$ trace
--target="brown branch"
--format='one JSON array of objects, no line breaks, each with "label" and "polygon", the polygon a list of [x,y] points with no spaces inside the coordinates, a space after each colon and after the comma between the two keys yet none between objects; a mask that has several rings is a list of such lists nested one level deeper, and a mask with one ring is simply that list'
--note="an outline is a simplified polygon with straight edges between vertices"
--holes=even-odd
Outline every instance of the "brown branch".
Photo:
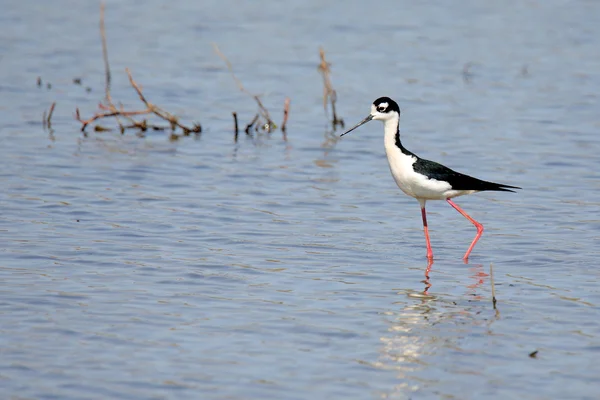
[{"label": "brown branch", "polygon": [[155,107],[152,104],[148,102],[143,94],[141,89],[138,85],[133,79],[130,70],[126,67],[126,72],[128,76],[130,83],[137,93],[140,99],[147,107],[149,111],[154,112],[153,108]]},{"label": "brown branch", "polygon": [[105,70],[105,94],[106,102],[110,104],[112,103],[110,91],[111,79],[110,65],[109,65],[107,45],[105,30],[104,16],[105,12],[105,3],[103,0],[100,5],[100,30],[102,46],[103,57]]},{"label": "brown branch", "polygon": [[495,286],[493,272],[493,265],[491,262],[490,267],[490,280],[491,284],[492,300],[493,308],[498,314],[497,303],[497,302],[495,290]]},{"label": "brown branch", "polygon": [[44,110],[42,120],[43,128],[46,129],[51,129],[51,119],[57,102],[53,102],[50,107],[48,111]]},{"label": "brown branch", "polygon": [[[111,81],[111,75],[110,66],[108,58],[108,53],[106,36],[105,21],[105,3],[103,0],[100,5],[100,16],[99,25],[101,40],[103,57],[105,72],[105,100],[108,106],[106,108],[112,111],[117,111],[117,110],[113,103],[112,98],[110,91]],[[125,129],[119,117],[119,115],[115,115],[115,118],[120,128],[121,135],[124,133]],[[126,117],[130,122],[134,122],[130,117]]]},{"label": "brown branch", "polygon": [[238,87],[240,91],[248,95],[255,100],[258,106],[261,115],[267,121],[264,125],[269,133],[277,127],[271,118],[269,113],[266,107],[262,103],[259,96],[248,91],[237,77],[233,71],[233,68],[231,63],[227,58],[220,50],[216,43],[213,43],[213,47],[217,55],[225,62],[228,69],[233,79]]},{"label": "brown branch", "polygon": [[[105,96],[104,103],[101,102],[98,106],[100,112],[95,113],[93,116],[87,119],[82,119],[78,108],[76,109],[75,118],[82,123],[81,131],[85,132],[86,127],[91,123],[100,119],[114,117],[119,125],[122,134],[128,129],[136,128],[143,132],[149,129],[158,130],[164,130],[169,129],[164,126],[149,124],[147,120],[137,121],[131,118],[135,116],[153,114],[168,122],[173,134],[177,128],[181,128],[185,137],[191,133],[201,133],[201,124],[195,124],[191,128],[179,122],[178,117],[168,112],[149,102],[144,95],[140,87],[134,80],[128,68],[126,70],[130,83],[146,107],[144,110],[126,111],[121,103],[118,109],[115,105],[110,94],[111,76],[106,38],[105,19],[105,4],[103,0],[100,5],[100,19],[99,24],[105,71]],[[129,125],[122,125],[120,117],[129,121]],[[49,125],[54,105],[53,103],[47,121]],[[102,131],[107,129],[100,126],[96,126],[96,130]]]},{"label": "brown branch", "polygon": [[[81,131],[84,131],[87,126],[91,123],[99,119],[110,117],[114,117],[118,116],[129,117],[137,115],[146,115],[152,113],[148,110],[130,111],[121,111],[117,110],[113,111],[109,111],[104,113],[98,113],[94,114],[91,118],[84,120],[80,117],[80,113],[77,107],[75,117],[78,121],[82,123]],[[124,127],[122,128],[141,127],[140,123],[132,120],[134,122],[133,126]]]},{"label": "brown branch", "polygon": [[136,91],[140,99],[146,106],[148,111],[153,113],[159,117],[169,122],[173,131],[174,131],[176,126],[183,130],[184,135],[188,135],[192,132],[197,133],[201,133],[201,124],[194,124],[194,126],[190,128],[180,123],[178,117],[156,106],[148,101],[143,94],[139,86],[133,79],[130,70],[126,67],[126,71],[128,75],[129,81]]},{"label": "brown branch", "polygon": [[222,53],[216,43],[213,43],[213,47],[218,56],[226,63],[228,69],[237,85],[240,90],[241,91],[251,96],[253,96],[252,94],[245,89],[241,82],[234,73],[232,65],[225,55]]},{"label": "brown branch", "polygon": [[285,132],[289,114],[290,102],[290,98],[288,97],[287,96],[284,102],[284,113],[283,120],[281,128],[282,131]]},{"label": "brown branch", "polygon": [[268,126],[266,130],[270,132],[271,131],[276,128],[276,125],[272,120],[268,111],[264,106],[261,101],[258,95],[253,95],[252,97],[254,98],[258,105],[263,117],[266,121],[266,124],[268,124]]},{"label": "brown branch", "polygon": [[238,126],[238,121],[237,114],[236,112],[232,112],[232,114],[234,121],[234,142],[237,142],[238,138],[239,131]]},{"label": "brown branch", "polygon": [[250,123],[246,126],[245,131],[245,132],[247,135],[251,135],[250,131],[252,127],[257,121],[259,118],[259,114],[256,114],[255,116]]},{"label": "brown branch", "polygon": [[321,73],[323,80],[323,104],[326,114],[328,110],[327,105],[329,100],[332,111],[332,124],[334,128],[338,125],[344,127],[343,119],[338,118],[336,111],[335,106],[337,99],[337,94],[332,85],[330,77],[331,70],[330,68],[331,64],[326,61],[325,56],[325,52],[323,48],[319,48],[320,59],[320,63],[317,70]]},{"label": "brown branch", "polygon": [[51,126],[51,120],[56,104],[56,102],[53,102],[50,107],[48,114],[47,121],[47,126],[50,130]]}]

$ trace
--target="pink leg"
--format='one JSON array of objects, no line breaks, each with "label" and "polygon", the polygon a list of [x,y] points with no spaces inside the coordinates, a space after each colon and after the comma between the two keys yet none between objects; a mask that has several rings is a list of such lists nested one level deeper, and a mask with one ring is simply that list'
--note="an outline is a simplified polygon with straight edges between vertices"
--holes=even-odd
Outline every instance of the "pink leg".
[{"label": "pink leg", "polygon": [[433,258],[428,258],[428,261],[425,273],[425,281],[422,281],[427,284],[425,291],[426,294],[427,290],[431,285],[429,281],[429,275],[431,271],[432,267],[432,266],[434,262]]},{"label": "pink leg", "polygon": [[484,229],[483,225],[478,222],[471,217],[463,210],[456,204],[450,199],[446,199],[449,204],[466,218],[473,224],[474,224],[477,229],[477,233],[475,237],[470,246],[466,252],[463,258],[466,261],[472,250],[479,239],[482,236]]},{"label": "pink leg", "polygon": [[421,208],[422,218],[427,247],[427,258],[430,260],[434,259],[433,258],[433,254],[431,246],[430,241],[426,216],[426,212],[424,204],[423,204]]}]

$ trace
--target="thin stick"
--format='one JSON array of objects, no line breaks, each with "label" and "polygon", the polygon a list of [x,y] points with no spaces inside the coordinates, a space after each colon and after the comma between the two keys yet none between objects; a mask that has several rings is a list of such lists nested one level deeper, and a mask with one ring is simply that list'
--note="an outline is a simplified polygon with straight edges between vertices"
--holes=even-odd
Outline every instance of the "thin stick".
[{"label": "thin stick", "polygon": [[285,132],[289,114],[290,102],[290,98],[288,97],[287,96],[284,102],[284,113],[283,120],[281,128],[282,131]]},{"label": "thin stick", "polygon": [[259,113],[258,115],[257,113],[250,123],[246,126],[245,131],[245,132],[247,135],[251,135],[250,130],[254,124],[255,124],[259,117]]},{"label": "thin stick", "polygon": [[328,100],[331,105],[332,111],[332,124],[334,128],[338,125],[343,127],[344,123],[342,119],[338,118],[336,113],[335,104],[337,100],[337,96],[336,92],[333,88],[330,77],[331,70],[330,68],[331,64],[326,61],[325,56],[325,50],[321,47],[319,48],[320,60],[321,60],[318,69],[322,76],[324,89],[323,90],[323,104],[326,114],[328,110],[327,107]]},{"label": "thin stick", "polygon": [[332,110],[333,118],[332,122],[333,126],[340,125],[343,129],[344,125],[344,121],[342,119],[338,119],[336,111],[335,104],[337,100],[337,93],[334,89],[331,93],[330,97],[330,101]]},{"label": "thin stick", "polygon": [[[147,119],[140,122],[132,119],[131,116],[154,114],[170,123],[171,130],[175,131],[177,127],[182,128],[184,136],[186,136],[193,132],[198,134],[202,132],[201,125],[197,123],[190,127],[184,125],[179,122],[178,117],[168,112],[149,102],[143,93],[140,87],[133,78],[128,68],[126,70],[131,84],[146,107],[144,110],[129,111],[125,111],[124,107],[121,105],[119,110],[112,101],[105,104],[99,104],[99,109],[105,112],[99,112],[87,120],[82,120],[78,107],[76,110],[75,118],[82,123],[82,132],[92,122],[102,118],[113,117],[117,118],[120,128],[122,134],[126,129],[135,128],[144,131],[149,129],[158,130],[163,130],[166,128],[162,126],[148,124]],[[125,126],[118,121],[119,116],[130,120],[130,125]]]},{"label": "thin stick", "polygon": [[252,94],[247,91],[244,87],[241,82],[234,73],[232,65],[225,55],[222,53],[216,43],[213,43],[213,47],[218,56],[226,63],[228,69],[237,85],[240,90],[241,91],[248,94],[252,96]]},{"label": "thin stick", "polygon": [[130,71],[127,67],[126,70],[130,83],[137,93],[140,99],[147,107],[147,111],[153,113],[159,117],[166,120],[170,123],[173,130],[177,127],[180,127],[183,131],[185,136],[192,132],[197,133],[201,133],[201,124],[196,124],[191,128],[188,127],[181,124],[176,116],[156,106],[148,101],[142,92],[141,88],[138,85],[133,79]]},{"label": "thin stick", "polygon": [[56,102],[53,102],[50,107],[48,114],[47,121],[47,126],[50,130],[51,126],[51,120],[56,104]]},{"label": "thin stick", "polygon": [[[101,39],[102,48],[105,73],[105,100],[108,106],[112,111],[116,111],[116,108],[113,103],[110,91],[111,81],[111,74],[108,56],[105,23],[105,3],[103,0],[100,5],[100,19],[99,24]],[[124,133],[125,129],[118,115],[115,115],[115,118],[120,128],[121,135]],[[131,123],[135,122],[130,118],[125,116]]]},{"label": "thin stick", "polygon": [[105,30],[104,16],[105,12],[105,4],[103,0],[100,5],[100,29],[102,45],[103,56],[105,71],[105,94],[107,103],[112,103],[110,92],[111,78],[110,65],[109,65],[107,45]]},{"label": "thin stick", "polygon": [[256,102],[263,117],[267,122],[268,127],[267,130],[270,131],[276,127],[276,126],[272,120],[268,111],[266,107],[262,103],[258,95],[253,94],[248,91],[237,77],[233,71],[233,68],[231,63],[227,58],[220,50],[216,43],[213,43],[213,47],[217,55],[225,62],[227,67],[239,90],[253,98]]},{"label": "thin stick", "polygon": [[[82,120],[80,116],[79,110],[77,107],[76,112],[76,116],[75,116],[78,121],[82,123],[82,131],[92,122],[98,119],[116,116],[123,116],[128,117],[138,115],[146,115],[151,113],[151,110],[129,111],[112,111],[104,113],[98,113],[86,120]],[[136,127],[139,123],[133,121]]]},{"label": "thin stick", "polygon": [[492,295],[493,309],[497,311],[497,307],[496,305],[497,301],[495,291],[495,286],[493,272],[493,263],[491,263],[490,266],[490,276]]},{"label": "thin stick", "polygon": [[238,128],[238,121],[237,114],[236,112],[232,112],[233,117],[234,121],[234,141],[237,142],[238,138],[239,129]]},{"label": "thin stick", "polygon": [[318,69],[321,74],[322,74],[324,87],[323,98],[323,104],[325,112],[327,112],[327,102],[329,94],[332,90],[331,83],[329,76],[330,70],[330,64],[326,61],[324,49],[321,47],[319,48],[320,60],[321,60]]},{"label": "thin stick", "polygon": [[252,97],[254,98],[258,105],[262,113],[264,118],[266,119],[268,126],[268,130],[270,131],[276,126],[272,120],[268,111],[264,106],[261,101],[258,95],[253,95]]}]

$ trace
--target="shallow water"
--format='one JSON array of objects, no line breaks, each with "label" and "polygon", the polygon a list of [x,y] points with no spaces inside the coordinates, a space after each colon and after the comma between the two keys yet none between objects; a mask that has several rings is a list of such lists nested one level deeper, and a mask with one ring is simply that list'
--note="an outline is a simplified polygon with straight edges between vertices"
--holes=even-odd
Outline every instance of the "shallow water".
[{"label": "shallow water", "polygon": [[[106,21],[113,97],[133,108],[141,106],[123,71],[128,66],[150,100],[181,116],[186,122],[201,121],[203,135],[171,142],[165,133],[155,132],[144,138],[112,132],[81,134],[73,116],[76,106],[88,117],[103,97],[104,76],[95,3],[62,0],[48,4],[30,1],[8,4],[0,17],[4,29],[0,37],[0,206],[0,302],[0,386],[6,398],[73,399],[118,398],[302,399],[311,398],[446,398],[593,399],[600,389],[599,245],[599,151],[600,29],[596,23],[600,3],[588,1],[506,2],[494,4],[384,1],[368,7],[357,1],[340,6],[311,1],[295,6],[269,2],[107,2]],[[519,193],[483,193],[456,200],[487,228],[466,266],[461,259],[475,232],[471,224],[443,202],[427,203],[435,262],[425,295],[425,247],[417,201],[404,196],[393,184],[382,147],[382,127],[374,121],[338,142],[323,113],[321,80],[317,70],[319,45],[325,46],[338,96],[338,111],[348,125],[363,119],[373,99],[386,94],[401,103],[403,143],[415,153],[485,179],[524,187]],[[254,101],[238,90],[222,60],[211,49],[217,43],[248,90],[259,94],[278,122],[286,95],[293,100],[286,140],[277,132],[233,141],[232,110],[245,125],[256,113]],[[42,112],[57,101],[51,133],[41,127]],[[490,263],[494,266],[498,313],[491,306]],[[83,86],[71,83],[80,76]]]}]

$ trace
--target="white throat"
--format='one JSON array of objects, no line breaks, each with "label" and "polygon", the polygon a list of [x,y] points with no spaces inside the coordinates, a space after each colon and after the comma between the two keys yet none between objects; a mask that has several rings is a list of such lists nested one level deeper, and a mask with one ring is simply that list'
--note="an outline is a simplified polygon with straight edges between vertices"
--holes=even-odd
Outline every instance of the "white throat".
[{"label": "white throat", "polygon": [[399,118],[392,118],[387,120],[383,121],[384,125],[384,141],[386,152],[389,155],[391,151],[395,149],[395,150],[400,151],[396,145],[396,135],[399,131]]}]

